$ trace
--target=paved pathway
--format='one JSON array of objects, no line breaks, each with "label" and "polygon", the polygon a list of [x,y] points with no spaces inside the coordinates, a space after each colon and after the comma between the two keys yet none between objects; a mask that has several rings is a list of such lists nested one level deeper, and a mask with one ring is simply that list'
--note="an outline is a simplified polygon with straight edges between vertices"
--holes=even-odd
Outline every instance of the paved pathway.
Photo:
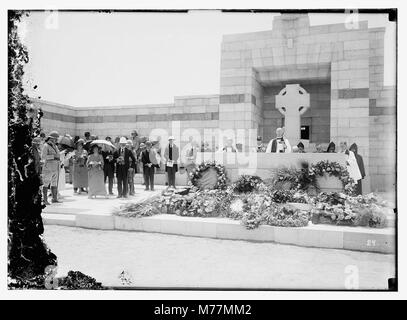
[{"label": "paved pathway", "polygon": [[277,244],[198,238],[150,233],[91,230],[78,228],[46,225],[45,230],[45,240],[54,253],[58,256],[59,266],[59,275],[64,275],[70,270],[78,270],[92,276],[106,285],[122,285],[118,275],[124,270],[129,276],[133,286],[152,287],[226,287],[292,289],[345,289],[347,272],[359,273],[359,289],[387,289],[387,278],[395,276],[395,256],[390,255],[329,249],[308,248]]}]

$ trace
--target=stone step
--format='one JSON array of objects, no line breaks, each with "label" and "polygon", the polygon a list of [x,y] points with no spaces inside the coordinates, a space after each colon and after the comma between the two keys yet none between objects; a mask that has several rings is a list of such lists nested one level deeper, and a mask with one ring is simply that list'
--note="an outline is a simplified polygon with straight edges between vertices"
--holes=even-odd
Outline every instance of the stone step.
[{"label": "stone step", "polygon": [[68,226],[75,227],[76,225],[76,219],[75,215],[71,214],[60,214],[48,213],[44,213],[42,214],[43,222],[44,224],[49,225],[53,225]]},{"label": "stone step", "polygon": [[383,253],[395,253],[395,228],[378,229],[361,227],[353,227],[329,225],[313,225],[311,222],[307,227],[293,228],[278,227],[263,225],[256,229],[252,230],[248,230],[237,221],[224,218],[214,218],[182,217],[174,215],[163,214],[150,217],[138,218],[129,218],[114,216],[114,229],[119,230],[153,232],[190,236],[215,238],[222,239],[270,242],[308,247],[326,248],[352,250]]}]

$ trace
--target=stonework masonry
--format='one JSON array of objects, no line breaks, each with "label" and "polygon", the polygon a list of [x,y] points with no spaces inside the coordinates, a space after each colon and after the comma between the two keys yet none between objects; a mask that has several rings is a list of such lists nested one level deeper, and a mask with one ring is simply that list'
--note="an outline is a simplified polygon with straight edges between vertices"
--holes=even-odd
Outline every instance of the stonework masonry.
[{"label": "stonework masonry", "polygon": [[307,14],[284,14],[274,18],[272,31],[224,35],[221,46],[220,95],[207,95],[175,97],[173,103],[167,104],[79,108],[38,100],[33,101],[44,110],[43,126],[46,131],[55,130],[81,136],[87,130],[101,137],[127,135],[135,128],[140,134],[148,136],[153,132],[158,135],[174,130],[174,122],[179,124],[178,130],[189,136],[203,136],[214,144],[219,143],[209,135],[212,129],[254,131],[255,134],[243,136],[246,151],[255,144],[256,135],[261,135],[267,143],[274,135],[275,128],[284,125],[284,118],[275,107],[275,96],[287,84],[298,84],[310,94],[310,109],[301,117],[301,125],[310,127],[310,144],[333,141],[339,146],[339,141],[356,142],[364,159],[367,175],[366,182],[373,191],[393,191],[396,183],[396,88],[383,85],[384,64],[384,28],[369,28],[367,22],[361,21],[355,30],[343,24],[311,26]]}]

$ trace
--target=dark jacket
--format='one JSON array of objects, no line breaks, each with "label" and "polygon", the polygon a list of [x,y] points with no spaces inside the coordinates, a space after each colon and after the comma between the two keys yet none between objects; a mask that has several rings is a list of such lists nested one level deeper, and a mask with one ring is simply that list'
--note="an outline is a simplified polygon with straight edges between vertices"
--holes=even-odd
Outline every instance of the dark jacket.
[{"label": "dark jacket", "polygon": [[356,144],[357,143],[353,143],[350,147],[349,149],[353,151],[359,168],[360,174],[361,172],[362,179],[366,176],[365,171],[364,164],[362,156],[358,154],[358,148]]},{"label": "dark jacket", "polygon": [[103,157],[104,163],[104,171],[107,172],[114,172],[115,168],[115,162],[116,162],[114,158],[112,160],[108,160],[107,157],[110,155],[114,156],[113,152],[109,151],[102,151],[101,153]]},{"label": "dark jacket", "polygon": [[33,158],[33,163],[35,171],[37,174],[41,174],[41,156],[40,152],[36,147],[32,147],[31,150],[32,150]]},{"label": "dark jacket", "polygon": [[136,160],[133,154],[133,152],[128,149],[124,147],[123,160],[124,163],[122,163],[118,162],[121,152],[121,148],[117,149],[113,154],[116,166],[116,169],[124,167],[126,169],[130,168],[130,158],[132,161],[132,167],[136,162]]},{"label": "dark jacket", "polygon": [[141,162],[143,163],[143,167],[150,163],[153,164],[153,167],[159,167],[159,165],[154,161],[153,157],[155,157],[155,153],[153,149],[149,150],[151,151],[146,150],[142,151],[141,156]]}]

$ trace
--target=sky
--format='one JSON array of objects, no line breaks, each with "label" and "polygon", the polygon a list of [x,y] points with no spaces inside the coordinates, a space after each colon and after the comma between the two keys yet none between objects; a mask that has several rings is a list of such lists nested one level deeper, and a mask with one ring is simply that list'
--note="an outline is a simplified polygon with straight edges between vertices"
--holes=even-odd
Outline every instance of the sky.
[{"label": "sky", "polygon": [[[29,51],[30,61],[26,67],[26,81],[28,94],[50,101],[77,107],[130,105],[164,103],[172,103],[175,96],[218,94],[220,83],[220,68],[222,35],[229,34],[271,30],[273,17],[279,13],[222,13],[218,11],[191,11],[187,13],[124,13],[68,12],[32,12],[23,22],[20,29],[20,34]],[[368,20],[370,27],[386,27],[385,42],[385,85],[395,85],[395,23],[388,22],[385,14],[360,14],[360,20]],[[344,14],[317,14],[310,14],[310,25],[344,23]],[[31,89],[34,85],[39,86],[35,91]]]}]

